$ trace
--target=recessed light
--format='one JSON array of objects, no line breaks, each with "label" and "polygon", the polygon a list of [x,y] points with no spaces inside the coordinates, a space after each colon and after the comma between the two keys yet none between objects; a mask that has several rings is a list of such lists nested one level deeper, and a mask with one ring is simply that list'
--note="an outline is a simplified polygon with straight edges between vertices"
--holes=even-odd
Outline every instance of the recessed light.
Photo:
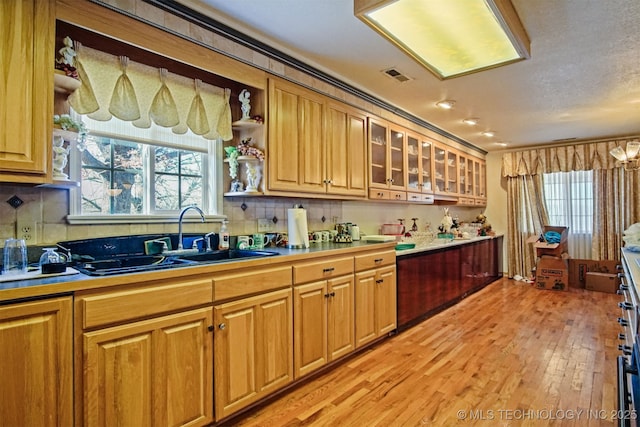
[{"label": "recessed light", "polygon": [[453,100],[444,100],[437,103],[436,104],[439,108],[446,109],[452,109],[455,104],[455,101]]},{"label": "recessed light", "polygon": [[477,118],[465,118],[467,119],[463,119],[463,123],[464,123],[471,126],[477,125],[479,123],[479,119]]},{"label": "recessed light", "polygon": [[508,142],[495,142],[494,144],[502,147],[506,147],[508,146]]},{"label": "recessed light", "polygon": [[487,137],[491,137],[495,136],[495,132],[491,131],[485,131],[481,133],[482,135]]}]

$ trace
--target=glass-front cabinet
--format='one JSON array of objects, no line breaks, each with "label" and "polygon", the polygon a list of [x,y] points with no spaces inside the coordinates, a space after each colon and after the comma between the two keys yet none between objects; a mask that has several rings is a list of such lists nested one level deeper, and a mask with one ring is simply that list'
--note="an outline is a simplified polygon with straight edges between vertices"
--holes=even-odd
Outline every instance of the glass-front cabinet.
[{"label": "glass-front cabinet", "polygon": [[420,150],[420,159],[421,187],[423,193],[433,193],[434,189],[433,188],[433,143],[425,138],[422,138]]},{"label": "glass-front cabinet", "polygon": [[407,136],[407,190],[413,192],[421,192],[422,183],[421,182],[421,165],[422,167],[421,157],[420,140],[418,136],[408,133]]},{"label": "glass-front cabinet", "polygon": [[400,127],[384,121],[369,118],[369,127],[370,187],[402,191],[406,189],[406,131]]},{"label": "glass-front cabinet", "polygon": [[435,194],[452,195],[457,195],[459,192],[458,184],[459,180],[458,169],[458,153],[451,148],[444,145],[434,144],[433,156],[435,187]]}]

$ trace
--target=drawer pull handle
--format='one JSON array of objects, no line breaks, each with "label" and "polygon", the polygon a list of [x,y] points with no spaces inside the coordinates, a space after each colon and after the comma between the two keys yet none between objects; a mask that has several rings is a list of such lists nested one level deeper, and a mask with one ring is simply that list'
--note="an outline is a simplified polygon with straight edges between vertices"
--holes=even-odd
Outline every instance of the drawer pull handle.
[{"label": "drawer pull handle", "polygon": [[624,354],[627,355],[631,355],[632,353],[632,349],[630,346],[624,345],[618,345],[618,349]]},{"label": "drawer pull handle", "polygon": [[624,340],[622,341],[626,340],[626,335],[623,333],[619,333],[618,335],[618,339],[620,340]]},{"label": "drawer pull handle", "polygon": [[618,303],[618,304],[621,309],[628,310],[632,310],[633,308],[633,304],[625,301],[626,302],[622,302]]},{"label": "drawer pull handle", "polygon": [[619,288],[621,291],[625,291],[629,290],[629,286],[625,284],[621,284],[620,283]]},{"label": "drawer pull handle", "polygon": [[382,262],[384,259],[382,258],[377,258],[379,259],[375,259],[374,262],[375,263],[377,264]]},{"label": "drawer pull handle", "polygon": [[626,319],[622,318],[618,318],[617,320],[620,325],[623,326],[628,326],[629,324],[629,323]]},{"label": "drawer pull handle", "polygon": [[375,283],[378,284],[383,283],[384,281],[384,279],[379,279],[378,281],[377,279]]},{"label": "drawer pull handle", "polygon": [[323,269],[323,273],[329,273],[334,271],[336,269],[333,267],[329,267],[331,268],[327,268]]}]

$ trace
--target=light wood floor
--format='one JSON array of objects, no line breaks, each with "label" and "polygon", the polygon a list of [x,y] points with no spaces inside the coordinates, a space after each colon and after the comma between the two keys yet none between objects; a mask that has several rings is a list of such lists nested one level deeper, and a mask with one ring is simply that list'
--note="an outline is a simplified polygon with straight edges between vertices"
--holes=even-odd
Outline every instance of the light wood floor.
[{"label": "light wood floor", "polygon": [[616,357],[619,353],[617,334],[623,331],[616,321],[620,311],[616,304],[622,299],[617,295],[572,289],[568,292],[537,290],[530,285],[505,279],[493,283],[454,306],[414,327],[395,336],[320,377],[232,423],[241,426],[527,426],[612,426],[616,424]]}]

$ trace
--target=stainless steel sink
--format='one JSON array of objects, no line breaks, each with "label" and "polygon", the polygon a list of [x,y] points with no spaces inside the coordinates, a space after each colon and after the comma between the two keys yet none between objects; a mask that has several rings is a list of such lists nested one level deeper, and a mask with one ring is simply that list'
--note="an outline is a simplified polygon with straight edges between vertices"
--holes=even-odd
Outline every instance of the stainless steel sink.
[{"label": "stainless steel sink", "polygon": [[209,263],[231,261],[252,258],[260,258],[278,255],[277,252],[264,251],[231,249],[231,250],[208,252],[202,252],[197,254],[180,256],[181,260],[197,262],[198,263]]}]

